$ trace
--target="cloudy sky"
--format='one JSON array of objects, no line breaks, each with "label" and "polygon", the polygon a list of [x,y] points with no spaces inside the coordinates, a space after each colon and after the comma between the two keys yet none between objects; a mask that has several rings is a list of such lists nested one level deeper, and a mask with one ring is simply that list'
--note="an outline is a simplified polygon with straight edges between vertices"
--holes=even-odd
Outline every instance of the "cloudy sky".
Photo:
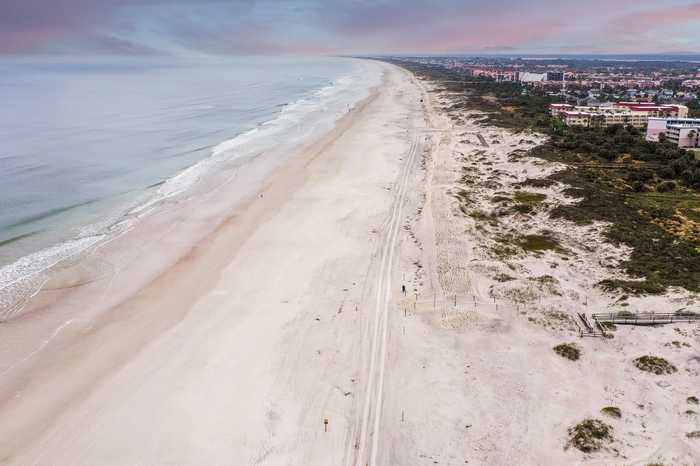
[{"label": "cloudy sky", "polygon": [[317,54],[406,53],[609,53],[700,52],[700,2],[682,0],[306,0],[0,0],[0,55],[60,53],[113,54]]}]

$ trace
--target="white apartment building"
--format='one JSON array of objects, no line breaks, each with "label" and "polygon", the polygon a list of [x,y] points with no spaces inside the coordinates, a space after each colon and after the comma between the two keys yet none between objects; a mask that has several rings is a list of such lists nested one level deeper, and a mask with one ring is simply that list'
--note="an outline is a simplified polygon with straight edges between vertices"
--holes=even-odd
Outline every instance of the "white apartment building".
[{"label": "white apartment building", "polygon": [[547,74],[545,73],[519,72],[519,81],[524,83],[543,82],[547,80]]},{"label": "white apartment building", "polygon": [[700,119],[686,118],[649,118],[646,137],[646,141],[659,142],[663,133],[666,140],[676,145],[681,148],[696,148],[700,147]]},{"label": "white apartment building", "polygon": [[648,116],[647,112],[640,112],[623,109],[608,107],[575,107],[571,109],[566,109],[560,108],[552,110],[552,115],[561,119],[563,123],[569,126],[602,127],[606,127],[615,125],[632,126],[640,129],[646,127]]},{"label": "white apartment building", "polygon": [[662,106],[651,104],[641,104],[625,102],[621,102],[610,106],[591,107],[581,106],[574,106],[567,104],[550,104],[550,111],[551,115],[559,118],[568,126],[606,127],[615,125],[632,126],[640,129],[646,126],[649,118],[662,116],[682,118],[688,116],[688,107],[681,105],[666,105]]}]

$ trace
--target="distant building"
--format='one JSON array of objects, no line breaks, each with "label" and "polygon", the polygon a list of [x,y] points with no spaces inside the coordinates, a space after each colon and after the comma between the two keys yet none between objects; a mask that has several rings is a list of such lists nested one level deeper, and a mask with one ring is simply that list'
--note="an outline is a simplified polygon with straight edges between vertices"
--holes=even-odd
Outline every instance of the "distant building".
[{"label": "distant building", "polygon": [[520,82],[529,83],[539,82],[543,82],[547,80],[547,74],[545,73],[519,72],[519,78]]},{"label": "distant building", "polygon": [[556,81],[560,82],[564,80],[564,73],[562,72],[547,72],[546,75],[546,80],[549,81]]},{"label": "distant building", "polygon": [[499,82],[510,81],[517,81],[519,73],[518,71],[510,70],[505,70],[493,68],[475,67],[467,68],[469,73],[474,76],[488,77],[493,79]]},{"label": "distant building", "polygon": [[566,104],[550,104],[550,111],[551,115],[559,118],[562,122],[568,126],[605,127],[616,125],[631,126],[642,129],[647,123],[648,115],[646,112],[634,111],[624,107],[608,106],[574,106]]},{"label": "distant building", "polygon": [[550,104],[549,108],[550,110],[550,114],[555,117],[560,115],[562,111],[572,111],[574,108],[574,106],[569,104],[558,104],[554,103],[556,104]]},{"label": "distant building", "polygon": [[550,115],[560,118],[567,126],[606,127],[615,125],[632,126],[638,128],[644,128],[651,117],[685,118],[688,114],[688,107],[681,105],[658,105],[642,103],[622,102],[603,106],[574,106],[567,104],[550,104]]},{"label": "distant building", "polygon": [[627,108],[634,111],[642,112],[646,112],[649,117],[659,117],[682,118],[686,118],[689,113],[688,107],[683,105],[659,105],[651,103],[619,102],[616,106]]},{"label": "distant building", "polygon": [[700,119],[686,118],[649,118],[646,136],[646,141],[658,142],[663,139],[676,145],[681,148],[696,148],[700,147]]}]

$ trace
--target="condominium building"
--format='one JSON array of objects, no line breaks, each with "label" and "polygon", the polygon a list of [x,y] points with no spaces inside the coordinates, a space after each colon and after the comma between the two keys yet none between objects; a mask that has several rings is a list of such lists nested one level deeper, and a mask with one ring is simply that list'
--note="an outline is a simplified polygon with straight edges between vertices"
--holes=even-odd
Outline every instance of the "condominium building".
[{"label": "condominium building", "polygon": [[658,142],[664,139],[676,145],[681,148],[696,148],[700,147],[700,119],[694,118],[649,118],[648,123],[646,137],[646,141]]},{"label": "condominium building", "polygon": [[621,102],[607,106],[597,106],[593,107],[581,106],[575,106],[567,104],[550,104],[550,115],[560,118],[567,126],[606,127],[615,125],[632,126],[640,129],[646,127],[649,117],[662,117],[685,118],[688,114],[688,107],[681,105],[660,105],[641,103]]},{"label": "condominium building", "polygon": [[597,107],[573,106],[565,104],[551,104],[550,109],[552,116],[558,117],[562,122],[568,126],[605,127],[616,125],[631,126],[638,128],[643,128],[647,123],[648,114],[645,112],[634,111],[627,108],[613,107]]},{"label": "condominium building", "polygon": [[650,118],[655,117],[682,118],[688,118],[689,110],[687,106],[674,104],[664,105],[658,105],[653,103],[637,102],[620,102],[615,105],[621,108],[627,108],[634,111],[642,112],[646,112]]}]

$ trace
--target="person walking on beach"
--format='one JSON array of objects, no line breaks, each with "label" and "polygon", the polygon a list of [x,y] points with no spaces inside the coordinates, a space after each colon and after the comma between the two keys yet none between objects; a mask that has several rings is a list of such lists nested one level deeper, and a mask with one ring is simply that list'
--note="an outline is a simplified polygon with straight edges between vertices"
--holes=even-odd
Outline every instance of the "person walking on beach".
[{"label": "person walking on beach", "polygon": [[405,296],[406,294],[406,289],[405,285],[402,285],[402,292]]}]

